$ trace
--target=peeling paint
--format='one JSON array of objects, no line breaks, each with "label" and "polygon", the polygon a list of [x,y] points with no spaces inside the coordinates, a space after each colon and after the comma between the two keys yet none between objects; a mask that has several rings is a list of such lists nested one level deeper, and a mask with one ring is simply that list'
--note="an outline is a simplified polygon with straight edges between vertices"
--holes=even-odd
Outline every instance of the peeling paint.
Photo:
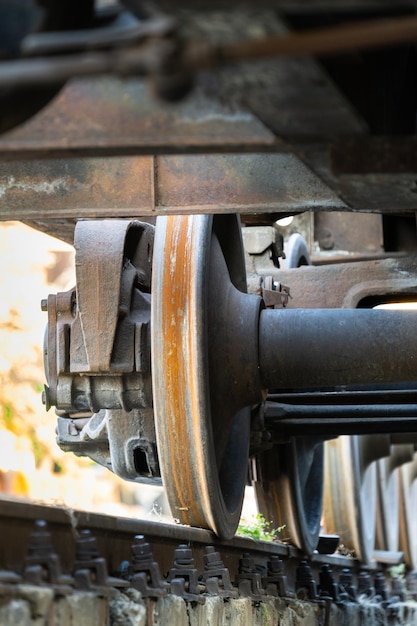
[{"label": "peeling paint", "polygon": [[9,191],[13,189],[19,189],[23,191],[32,191],[36,193],[43,193],[49,195],[66,190],[68,190],[67,181],[63,178],[59,178],[50,182],[45,181],[37,182],[23,182],[21,179],[17,182],[15,176],[8,176],[6,181],[0,184],[0,197],[4,197],[7,193]]}]

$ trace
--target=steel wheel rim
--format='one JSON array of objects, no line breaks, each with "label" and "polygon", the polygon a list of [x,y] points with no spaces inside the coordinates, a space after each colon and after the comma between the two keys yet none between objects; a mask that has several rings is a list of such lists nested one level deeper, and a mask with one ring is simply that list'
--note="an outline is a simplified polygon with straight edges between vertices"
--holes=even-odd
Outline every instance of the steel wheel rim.
[{"label": "steel wheel rim", "polygon": [[416,454],[413,461],[404,465],[400,469],[400,548],[404,553],[404,558],[406,565],[412,569],[417,569],[417,541],[415,529],[415,512],[417,509],[417,456]]},{"label": "steel wheel rim", "polygon": [[[321,441],[299,437],[262,455],[259,461],[260,480],[255,481],[255,490],[259,511],[275,528],[284,527],[282,532],[285,537],[307,554],[311,554],[316,548],[319,536],[323,499],[324,475],[324,447]],[[282,265],[288,269],[310,264],[310,259],[306,244],[302,237],[298,234],[292,234],[286,247],[286,259]],[[269,461],[276,464],[276,459],[280,459],[278,463],[279,471],[273,480],[263,480],[263,473],[267,477]]]},{"label": "steel wheel rim", "polygon": [[[311,438],[295,438],[292,442],[282,445],[264,453],[258,461],[259,476],[255,482],[255,490],[259,511],[274,528],[283,527],[282,532],[283,536],[309,556],[315,549],[318,542],[322,508],[323,484],[324,447],[321,441],[315,441]],[[276,474],[272,479],[271,472],[271,465]]]},{"label": "steel wheel rim", "polygon": [[324,511],[326,528],[327,532],[339,534],[342,542],[347,549],[353,550],[364,563],[370,562],[374,553],[375,541],[376,511],[377,489],[375,463],[371,463],[368,467],[362,469],[360,458],[360,436],[342,436],[336,439],[325,443],[325,488]]},{"label": "steel wheel rim", "polygon": [[399,473],[397,469],[390,473],[386,459],[381,459],[377,464],[378,499],[377,516],[377,532],[376,536],[377,542],[377,547],[382,550],[394,551],[398,551],[399,537]]},{"label": "steel wheel rim", "polygon": [[155,419],[158,450],[162,476],[173,516],[182,523],[214,530],[219,537],[226,539],[233,537],[239,522],[246,480],[249,442],[249,414],[244,411],[234,416],[222,467],[217,467],[213,438],[208,371],[208,351],[206,322],[207,274],[214,218],[210,215],[158,217],[155,240],[152,288],[152,369]]}]

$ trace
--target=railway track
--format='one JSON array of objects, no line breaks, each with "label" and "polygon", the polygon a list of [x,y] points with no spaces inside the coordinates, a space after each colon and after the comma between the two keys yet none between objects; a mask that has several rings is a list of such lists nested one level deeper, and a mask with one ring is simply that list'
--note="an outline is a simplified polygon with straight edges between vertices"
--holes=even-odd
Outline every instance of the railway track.
[{"label": "railway track", "polygon": [[[230,622],[234,624],[413,624],[417,618],[417,590],[412,577],[407,581],[388,577],[389,566],[401,559],[397,553],[377,553],[372,565],[365,567],[356,559],[347,556],[315,553],[307,560],[302,552],[289,545],[237,537],[229,541],[221,541],[210,531],[183,526],[109,516],[82,511],[12,500],[1,500],[0,505],[1,526],[0,543],[0,624],[63,624],[70,618],[86,626],[93,624],[222,624]],[[335,540],[322,540],[318,549],[335,548]],[[28,605],[30,609],[29,621],[24,621]]]}]

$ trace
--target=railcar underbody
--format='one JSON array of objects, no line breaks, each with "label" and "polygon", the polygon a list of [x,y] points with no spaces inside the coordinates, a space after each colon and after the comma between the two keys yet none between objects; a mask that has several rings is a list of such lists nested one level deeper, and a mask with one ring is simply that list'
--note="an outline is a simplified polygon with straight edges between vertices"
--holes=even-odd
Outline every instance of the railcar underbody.
[{"label": "railcar underbody", "polygon": [[[59,445],[77,454],[87,455],[128,480],[165,483],[174,517],[185,523],[212,529],[222,538],[232,537],[238,524],[245,484],[254,484],[260,511],[277,526],[285,525],[287,539],[309,554],[316,549],[322,522],[366,563],[376,549],[404,552],[409,567],[417,567],[417,548],[414,529],[417,476],[417,312],[403,308],[417,300],[416,212],[417,2],[385,0],[262,0],[258,2],[161,2],[151,9],[134,0],[117,3],[71,2],[24,2],[0,2],[0,22],[8,26],[0,66],[0,219],[20,220],[75,245],[77,284],[67,292],[49,296],[42,304],[49,316],[45,344],[46,385],[44,403],[57,409]],[[395,301],[404,307],[391,310],[375,308]]]}]

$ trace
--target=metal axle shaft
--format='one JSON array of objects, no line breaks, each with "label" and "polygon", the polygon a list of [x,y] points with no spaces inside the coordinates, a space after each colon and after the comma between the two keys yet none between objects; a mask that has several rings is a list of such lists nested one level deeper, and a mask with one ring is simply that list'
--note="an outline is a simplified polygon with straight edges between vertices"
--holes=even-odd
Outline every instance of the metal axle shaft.
[{"label": "metal axle shaft", "polygon": [[367,309],[344,310],[321,309],[265,310],[261,312],[259,326],[259,360],[262,384],[271,389],[326,387],[349,385],[408,382],[417,381],[417,312]]}]

